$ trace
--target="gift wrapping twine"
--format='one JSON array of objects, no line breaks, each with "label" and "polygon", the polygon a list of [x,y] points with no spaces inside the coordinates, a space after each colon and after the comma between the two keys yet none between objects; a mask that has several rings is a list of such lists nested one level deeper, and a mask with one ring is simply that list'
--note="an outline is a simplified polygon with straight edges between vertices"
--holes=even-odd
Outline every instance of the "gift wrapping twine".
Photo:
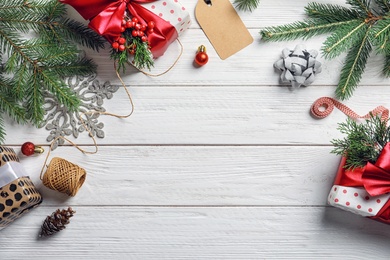
[{"label": "gift wrapping twine", "polygon": [[[115,38],[120,36],[120,30],[123,14],[126,9],[135,17],[142,18],[148,20],[154,20],[158,29],[155,33],[148,35],[148,42],[150,43],[151,51],[155,57],[161,56],[165,51],[169,44],[176,39],[180,46],[180,53],[174,62],[168,69],[161,73],[157,74],[151,74],[141,70],[128,61],[128,63],[146,75],[155,77],[163,75],[172,69],[177,63],[183,52],[183,46],[178,38],[178,33],[174,27],[168,22],[139,5],[141,3],[153,2],[149,0],[127,1],[117,0],[112,3],[95,0],[84,1],[74,0],[61,0],[61,2],[72,5],[85,19],[90,20],[89,27],[93,29],[105,37],[110,43]],[[116,62],[114,62],[114,68],[117,76],[125,90],[131,105],[131,110],[129,114],[125,115],[120,115],[107,112],[91,111],[86,112],[79,115],[80,121],[93,140],[95,151],[90,152],[83,149],[68,139],[62,136],[55,138],[52,142],[40,174],[40,177],[44,185],[49,188],[66,194],[74,197],[83,184],[86,178],[86,172],[83,168],[64,159],[57,157],[53,158],[47,168],[46,172],[43,174],[45,167],[54,143],[60,138],[68,142],[84,154],[94,154],[98,152],[98,147],[95,139],[91,132],[84,123],[83,116],[90,114],[96,114],[107,115],[119,118],[126,118],[131,116],[134,111],[134,104],[130,93],[118,72]],[[100,13],[104,8],[104,12]]]},{"label": "gift wrapping twine", "polygon": [[90,114],[98,114],[111,116],[119,118],[128,118],[134,113],[134,104],[130,93],[128,89],[119,74],[116,68],[116,64],[114,62],[114,68],[119,79],[125,90],[131,105],[131,111],[126,115],[120,115],[108,112],[94,111],[88,111],[79,115],[80,120],[84,128],[90,135],[94,143],[95,151],[86,151],[66,137],[60,136],[56,138],[52,141],[40,174],[40,178],[45,186],[51,189],[71,196],[75,196],[83,184],[86,178],[86,171],[79,166],[59,157],[54,157],[47,166],[46,172],[43,175],[43,172],[53,146],[58,139],[62,139],[68,142],[84,154],[94,154],[98,152],[98,146],[95,138],[84,122],[83,116]]}]

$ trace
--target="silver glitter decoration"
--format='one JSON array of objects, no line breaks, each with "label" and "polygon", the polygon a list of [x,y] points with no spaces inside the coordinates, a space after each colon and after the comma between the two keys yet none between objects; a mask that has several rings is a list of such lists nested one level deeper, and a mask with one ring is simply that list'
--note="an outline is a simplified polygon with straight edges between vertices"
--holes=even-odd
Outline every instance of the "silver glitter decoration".
[{"label": "silver glitter decoration", "polygon": [[[64,106],[58,103],[52,94],[47,91],[45,95],[45,118],[39,127],[40,128],[44,127],[51,132],[50,133],[46,140],[51,143],[56,138],[60,136],[68,136],[73,135],[76,139],[82,132],[86,131],[80,120],[79,114],[82,114],[84,123],[94,137],[104,138],[105,134],[103,130],[104,124],[98,120],[100,113],[92,113],[84,114],[82,113],[93,111],[102,112],[106,111],[103,105],[104,99],[111,99],[113,95],[119,88],[119,86],[113,86],[107,81],[102,84],[96,79],[97,75],[94,74],[87,77],[75,76],[67,79],[68,87],[74,91],[81,102],[79,112],[71,112]],[[53,145],[53,150],[64,143],[64,140],[60,138]]]}]

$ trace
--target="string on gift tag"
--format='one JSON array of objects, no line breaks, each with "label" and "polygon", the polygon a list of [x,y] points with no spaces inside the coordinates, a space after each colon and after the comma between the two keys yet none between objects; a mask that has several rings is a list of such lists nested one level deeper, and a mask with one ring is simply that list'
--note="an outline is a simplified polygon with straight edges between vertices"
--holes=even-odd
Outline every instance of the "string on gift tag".
[{"label": "string on gift tag", "polygon": [[181,57],[182,56],[184,47],[183,46],[180,40],[177,38],[176,40],[179,44],[180,48],[180,52],[178,56],[172,65],[166,70],[160,73],[156,74],[149,73],[145,71],[140,69],[137,67],[131,62],[127,61],[128,65],[129,64],[139,71],[145,75],[152,77],[158,77],[163,75],[169,72],[177,63]]},{"label": "string on gift tag", "polygon": [[[121,118],[128,118],[133,114],[135,107],[130,93],[126,85],[120,75],[117,69],[116,63],[114,61],[114,68],[117,76],[125,90],[131,105],[131,111],[126,115],[120,115],[104,111],[88,111],[80,114],[79,118],[82,125],[92,139],[96,151],[87,151],[67,138],[62,136],[58,136],[51,142],[48,154],[47,155],[40,174],[40,178],[45,186],[49,188],[74,197],[85,181],[86,177],[86,171],[79,166],[59,157],[54,157],[47,166],[46,172],[43,173],[47,162],[54,144],[60,139],[65,140],[84,154],[94,154],[98,152],[98,146],[96,140],[91,131],[84,122],[83,116],[96,114],[105,115]],[[180,46],[180,53],[172,65],[168,69],[161,73],[155,74],[148,73],[139,69],[129,62],[133,66],[139,70],[139,71],[148,76],[157,77],[165,74],[171,70],[175,66],[182,55],[183,51],[183,46],[179,39],[176,39]]]},{"label": "string on gift tag", "polygon": [[349,117],[353,119],[368,119],[374,116],[381,115],[381,121],[388,120],[389,116],[389,109],[383,106],[379,106],[375,108],[365,115],[361,116],[355,112],[347,106],[333,98],[329,97],[321,97],[314,102],[311,107],[310,111],[313,116],[320,119],[324,118],[331,114],[335,106],[342,112]]},{"label": "string on gift tag", "polygon": [[[55,157],[50,161],[49,165],[46,165],[54,144],[60,139],[65,140],[84,154],[94,154],[98,152],[98,146],[95,138],[93,134],[86,124],[83,118],[84,116],[98,114],[111,116],[119,118],[128,118],[134,113],[134,104],[130,92],[117,71],[116,63],[114,63],[114,68],[119,79],[127,94],[131,107],[131,111],[126,115],[120,115],[108,112],[98,111],[88,111],[79,114],[79,118],[82,125],[92,139],[95,150],[93,151],[88,151],[82,148],[74,142],[63,136],[58,136],[51,142],[49,150],[40,173],[40,178],[45,186],[51,189],[71,196],[75,196],[85,181],[86,177],[86,172],[83,168],[64,159],[63,158]],[[45,174],[44,172],[45,166],[47,167]]]}]

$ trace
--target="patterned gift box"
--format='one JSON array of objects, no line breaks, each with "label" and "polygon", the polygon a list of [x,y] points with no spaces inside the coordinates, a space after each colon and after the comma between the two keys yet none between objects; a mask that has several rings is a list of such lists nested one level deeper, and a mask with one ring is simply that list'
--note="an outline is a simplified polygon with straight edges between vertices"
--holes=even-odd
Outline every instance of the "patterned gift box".
[{"label": "patterned gift box", "polygon": [[30,179],[27,175],[19,162],[19,159],[13,149],[2,146],[0,146],[0,230],[8,225],[31,209],[39,205],[42,201],[42,197]]},{"label": "patterned gift box", "polygon": [[184,6],[177,0],[168,0],[164,1],[157,1],[149,3],[143,4],[144,7],[160,17],[167,21],[174,26],[179,36],[186,30],[187,30],[191,23],[190,16],[188,12]]},{"label": "patterned gift box", "polygon": [[89,20],[89,27],[106,38],[109,42],[113,42],[122,34],[121,27],[121,23],[126,13],[130,13],[130,15],[136,17],[144,22],[155,21],[154,33],[148,34],[148,41],[154,58],[162,56],[170,44],[178,38],[190,25],[190,16],[185,7],[180,4],[178,0],[157,0],[153,1],[147,0],[60,0],[60,2],[71,5],[84,19]]},{"label": "patterned gift box", "polygon": [[377,161],[373,164],[369,162],[363,167],[351,169],[346,169],[345,167],[346,157],[342,158],[336,177],[334,184],[328,196],[328,204],[356,214],[390,224],[390,143],[387,143],[381,152]]}]

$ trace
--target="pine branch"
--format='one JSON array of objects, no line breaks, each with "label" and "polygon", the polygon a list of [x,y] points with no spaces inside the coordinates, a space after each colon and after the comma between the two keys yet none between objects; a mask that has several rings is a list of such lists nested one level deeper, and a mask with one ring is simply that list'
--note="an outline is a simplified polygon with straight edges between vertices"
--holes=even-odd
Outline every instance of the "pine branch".
[{"label": "pine branch", "polygon": [[[308,20],[300,21],[290,24],[266,28],[260,32],[264,41],[274,41],[291,40],[300,38],[307,39],[313,36],[325,33],[331,33],[324,42],[321,49],[324,57],[330,59],[340,55],[344,52],[348,52],[344,65],[342,69],[338,86],[336,90],[337,97],[344,99],[349,98],[359,83],[366,65],[369,56],[373,45],[381,54],[390,55],[390,16],[389,12],[390,2],[387,0],[347,0],[347,2],[352,8],[329,4],[312,3],[308,4],[305,10],[309,18]],[[390,76],[389,60],[386,56],[386,62],[383,72],[386,75]]]},{"label": "pine branch", "polygon": [[367,15],[372,12],[370,12],[370,0],[347,0],[347,4],[351,5],[353,9],[360,13],[360,14],[365,15]]},{"label": "pine branch", "polygon": [[351,169],[365,166],[367,162],[375,163],[381,151],[386,144],[386,143],[390,141],[390,129],[387,125],[388,120],[382,121],[380,117],[376,116],[365,121],[365,123],[360,124],[350,119],[343,123],[339,124],[338,130],[347,136],[343,139],[336,139],[331,142],[336,147],[331,151],[333,153],[347,157],[345,168]]},{"label": "pine branch", "polygon": [[390,19],[388,18],[384,18],[383,20],[379,20],[375,25],[375,26],[372,31],[372,35],[373,43],[376,47],[377,50],[382,53],[386,53],[390,52],[390,45],[388,44],[390,37]]},{"label": "pine branch", "polygon": [[342,53],[350,48],[354,43],[362,38],[367,30],[365,20],[357,21],[340,27],[331,35],[327,38],[323,45],[321,49],[324,57],[330,59],[340,55]]},{"label": "pine branch", "polygon": [[381,13],[382,15],[385,14],[390,11],[390,2],[387,0],[377,0],[376,2],[378,6],[381,10]]},{"label": "pine branch", "polygon": [[383,70],[382,69],[383,74],[387,77],[390,77],[390,54],[386,54],[385,56],[385,60]]},{"label": "pine branch", "polygon": [[[0,70],[0,113],[6,113],[13,119],[19,123],[31,122],[38,126],[44,115],[44,95],[46,91],[54,95],[58,102],[64,105],[70,110],[77,110],[80,102],[64,81],[65,77],[77,75],[86,75],[96,71],[96,65],[90,60],[81,57],[76,43],[97,50],[104,46],[105,40],[100,36],[80,23],[66,18],[66,10],[65,5],[56,0],[8,0],[0,2],[0,59],[5,58],[4,65]],[[0,121],[0,142],[5,135]],[[28,32],[28,39],[25,37]]]},{"label": "pine branch", "polygon": [[84,26],[82,23],[68,19],[62,19],[58,22],[58,26],[57,28],[61,30],[61,32],[65,38],[94,50],[97,51],[104,48],[106,41],[105,39],[90,29]]},{"label": "pine branch", "polygon": [[238,10],[249,11],[251,12],[259,6],[260,2],[260,0],[234,0],[234,4]]},{"label": "pine branch", "polygon": [[307,15],[311,18],[319,20],[324,22],[331,23],[345,21],[354,20],[359,17],[359,13],[352,9],[345,7],[337,5],[329,4],[323,4],[312,2],[305,7],[305,11]]},{"label": "pine branch", "polygon": [[357,44],[350,49],[347,56],[343,67],[341,71],[340,80],[336,90],[336,96],[341,99],[344,100],[352,96],[353,91],[357,86],[361,78],[363,73],[369,56],[372,48],[369,39],[368,40],[370,26],[368,27],[365,34],[361,40],[359,44]]},{"label": "pine branch", "polygon": [[307,39],[319,35],[332,32],[334,30],[340,27],[360,21],[360,19],[330,23],[323,21],[318,21],[314,19],[309,19],[302,22],[300,21],[290,24],[273,27],[268,27],[261,31],[262,39],[266,41],[279,41],[292,40],[300,38]]}]

